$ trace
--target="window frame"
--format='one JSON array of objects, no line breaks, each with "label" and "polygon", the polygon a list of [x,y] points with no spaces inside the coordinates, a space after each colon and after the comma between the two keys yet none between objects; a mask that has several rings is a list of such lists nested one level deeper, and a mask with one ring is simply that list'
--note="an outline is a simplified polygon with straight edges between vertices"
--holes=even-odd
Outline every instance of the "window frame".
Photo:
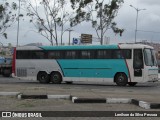
[{"label": "window frame", "polygon": [[[69,49],[71,50],[51,50],[47,51],[43,50],[17,50],[16,55],[16,59],[75,59],[75,60],[78,59],[132,59],[132,49],[87,49],[75,50]],[[116,51],[123,51],[126,50],[130,50],[130,56],[131,57],[127,58],[125,56],[120,58],[115,57],[114,55]],[[41,58],[40,57],[35,58],[33,57],[34,52],[43,52],[44,54],[45,55]],[[67,52],[70,52],[71,51],[75,52],[75,57],[66,57]],[[82,56],[82,52],[88,52],[86,53],[91,55],[86,55]],[[101,52],[99,51],[103,51],[103,53],[100,57],[98,53],[99,52]],[[23,56],[17,57],[18,54],[23,55],[25,56]],[[54,55],[54,52],[55,54],[59,53],[61,55],[57,56],[59,55]],[[53,53],[53,55],[49,56],[50,52]],[[24,55],[24,53],[25,51],[27,55]],[[122,53],[122,57],[123,56],[123,52],[120,53]],[[106,54],[109,52],[109,55]]]}]

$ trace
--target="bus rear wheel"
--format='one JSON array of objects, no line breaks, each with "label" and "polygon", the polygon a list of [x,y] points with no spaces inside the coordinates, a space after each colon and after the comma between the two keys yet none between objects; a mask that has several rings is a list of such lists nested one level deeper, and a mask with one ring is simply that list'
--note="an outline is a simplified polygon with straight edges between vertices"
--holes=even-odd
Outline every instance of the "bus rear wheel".
[{"label": "bus rear wheel", "polygon": [[138,83],[136,82],[128,82],[128,85],[130,86],[134,86]]},{"label": "bus rear wheel", "polygon": [[58,72],[52,72],[50,77],[50,81],[54,84],[61,84],[62,80],[62,77],[60,73]]},{"label": "bus rear wheel", "polygon": [[40,83],[49,83],[50,82],[49,79],[48,74],[45,72],[39,72],[37,76],[37,80],[38,79]]},{"label": "bus rear wheel", "polygon": [[127,77],[124,73],[118,73],[115,77],[115,81],[118,86],[126,86],[128,82]]}]

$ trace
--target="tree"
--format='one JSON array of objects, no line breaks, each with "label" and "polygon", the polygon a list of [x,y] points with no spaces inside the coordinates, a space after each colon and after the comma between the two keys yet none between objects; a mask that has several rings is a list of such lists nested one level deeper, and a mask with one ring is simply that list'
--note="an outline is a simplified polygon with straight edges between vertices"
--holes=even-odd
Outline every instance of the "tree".
[{"label": "tree", "polygon": [[6,2],[4,4],[0,4],[0,34],[3,35],[7,40],[7,35],[6,30],[9,26],[10,28],[12,24],[13,25],[14,22],[15,24],[16,18],[16,13],[15,15],[14,10],[17,10],[17,4],[14,2],[10,3]]},{"label": "tree", "polygon": [[123,0],[108,0],[108,3],[106,3],[106,0],[70,0],[72,5],[72,8],[75,9],[77,14],[75,16],[71,21],[71,26],[74,26],[84,21],[90,21],[92,24],[92,26],[95,30],[97,35],[100,40],[100,43],[103,44],[103,41],[104,35],[107,31],[108,29],[112,29],[114,33],[118,34],[119,32],[120,36],[121,36],[124,30],[118,28],[116,22],[114,22],[114,18],[117,16],[118,10],[119,10],[121,5],[123,2]]},{"label": "tree", "polygon": [[63,35],[66,31],[70,30],[72,26],[69,26],[69,23],[68,26],[66,24],[70,22],[71,17],[73,16],[74,12],[68,11],[67,10],[69,6],[67,6],[67,2],[65,0],[62,0],[60,1],[61,5],[60,16],[58,17],[58,21],[57,22],[60,28],[61,28],[60,32],[61,30],[61,46],[63,42]]},{"label": "tree", "polygon": [[67,29],[66,30],[65,25],[69,22],[70,18],[70,16],[69,12],[66,11],[65,7],[67,3],[65,0],[40,0],[40,3],[39,0],[33,0],[35,1],[33,5],[33,2],[30,0],[24,0],[26,1],[27,15],[28,16],[31,18],[30,21],[36,28],[40,34],[44,37],[45,37],[53,46],[54,40],[57,46],[58,44],[58,31],[61,31],[61,45],[62,43],[62,38],[64,33]]}]

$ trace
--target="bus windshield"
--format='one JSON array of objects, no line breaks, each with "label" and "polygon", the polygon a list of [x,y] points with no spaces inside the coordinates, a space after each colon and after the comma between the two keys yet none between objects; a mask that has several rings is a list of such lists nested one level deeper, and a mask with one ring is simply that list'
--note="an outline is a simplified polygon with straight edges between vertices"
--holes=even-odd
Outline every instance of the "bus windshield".
[{"label": "bus windshield", "polygon": [[157,66],[156,58],[155,55],[155,51],[152,49],[144,49],[144,54],[145,64],[148,66]]}]

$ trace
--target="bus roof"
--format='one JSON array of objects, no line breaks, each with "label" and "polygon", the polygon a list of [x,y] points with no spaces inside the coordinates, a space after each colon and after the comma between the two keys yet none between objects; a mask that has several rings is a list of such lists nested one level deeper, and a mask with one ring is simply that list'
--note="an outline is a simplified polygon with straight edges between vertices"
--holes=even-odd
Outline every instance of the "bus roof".
[{"label": "bus roof", "polygon": [[113,45],[83,45],[75,46],[77,45],[73,46],[38,46],[40,47],[34,46],[28,46],[18,47],[17,50],[43,50],[41,49],[46,50],[68,50],[72,49],[70,50],[74,50],[85,49],[83,50],[88,49],[86,50],[91,49],[120,49],[118,48],[123,49],[127,49],[138,48],[136,49],[148,48],[153,49],[153,47],[147,45],[139,44],[117,44]]},{"label": "bus roof", "polygon": [[41,46],[40,48],[44,49],[45,50],[67,50],[71,49],[75,50],[84,49],[120,49],[118,48],[122,49],[120,48],[124,49],[122,48],[126,49],[137,48],[137,49],[148,48],[153,49],[153,47],[147,45],[139,44],[118,44],[116,45],[90,45],[76,46]]},{"label": "bus roof", "polygon": [[123,48],[126,49],[124,48],[129,49],[133,49],[131,48],[138,49],[146,48],[155,49],[151,46],[142,44],[128,43],[120,43],[119,46],[121,48]]},{"label": "bus roof", "polygon": [[82,45],[84,46],[81,45],[79,46],[42,46],[41,48],[45,50],[67,50],[72,49],[72,50],[87,49],[118,49],[118,45]]}]

